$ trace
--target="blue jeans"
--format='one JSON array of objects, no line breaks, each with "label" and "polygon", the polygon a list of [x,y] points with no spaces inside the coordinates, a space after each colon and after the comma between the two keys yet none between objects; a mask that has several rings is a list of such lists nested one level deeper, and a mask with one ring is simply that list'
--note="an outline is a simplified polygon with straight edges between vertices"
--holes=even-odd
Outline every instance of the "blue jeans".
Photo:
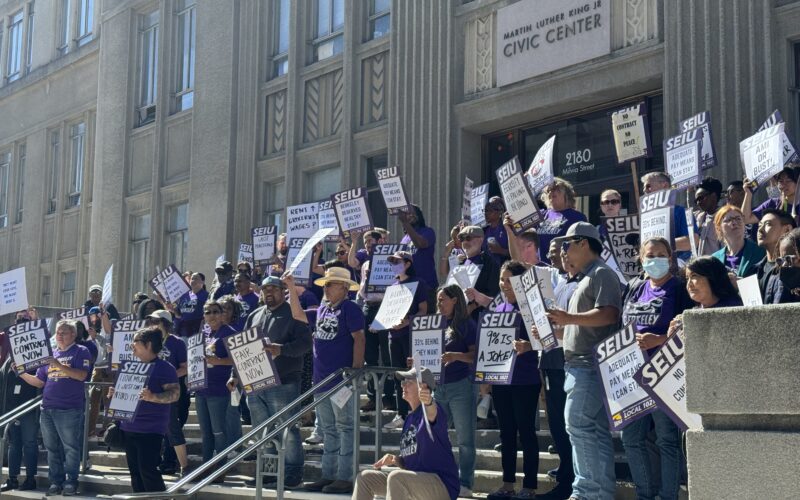
[{"label": "blue jeans", "polygon": [[[229,404],[226,417],[226,434],[228,441],[226,446],[233,443],[242,437],[241,405],[241,400],[239,406],[234,406]],[[244,399],[243,394],[241,399]],[[230,401],[230,396],[227,397]]]},{"label": "blue jeans", "polygon": [[221,452],[233,442],[229,440],[228,419],[227,415],[231,407],[230,402],[230,396],[205,396],[197,394],[195,398],[196,409],[202,436],[202,444],[203,462],[208,461],[217,453]]},{"label": "blue jeans", "polygon": [[[622,439],[633,479],[636,487],[637,499],[642,500],[654,500],[657,494],[662,500],[678,500],[681,471],[680,459],[681,437],[681,431],[664,412],[657,410],[652,413],[636,420],[625,427],[622,432]],[[659,449],[661,466],[661,484],[660,491],[653,475],[651,462],[646,442],[651,422],[655,424],[656,438],[656,443]]]},{"label": "blue jeans", "polygon": [[40,419],[41,431],[48,458],[48,472],[50,483],[63,488],[64,482],[77,486],[81,456],[83,425],[83,409],[42,409]]},{"label": "blue jeans", "polygon": [[434,394],[435,399],[445,410],[448,417],[448,428],[451,423],[455,428],[457,444],[459,451],[459,457],[460,485],[472,489],[474,482],[474,473],[476,457],[475,437],[477,424],[476,416],[478,385],[472,384],[468,376],[459,381],[437,385]]},{"label": "blue jeans", "polygon": [[[342,409],[341,409],[329,399],[322,402],[316,407],[316,415],[323,434],[322,479],[350,481],[354,481],[353,456],[354,423],[353,416],[355,408],[355,399],[352,395]],[[315,400],[320,399],[320,394],[315,394]]]},{"label": "blue jeans", "polygon": [[20,475],[23,456],[25,460],[26,474],[29,478],[35,476],[37,472],[38,460],[38,449],[37,438],[39,431],[39,416],[38,411],[34,410],[22,416],[11,424],[9,428],[9,441],[8,456],[9,478],[15,478]]},{"label": "blue jeans", "polygon": [[573,496],[583,500],[613,499],[615,490],[615,475],[613,446],[608,420],[602,399],[604,394],[599,375],[593,367],[572,367],[565,365],[566,376],[564,388],[566,395],[565,416],[566,426],[572,445],[575,479],[573,483]]},{"label": "blue jeans", "polygon": [[[259,425],[286,407],[300,395],[299,381],[277,386],[247,397],[247,401],[250,411],[253,426]],[[286,452],[285,457],[285,464],[286,468],[285,477],[287,483],[294,484],[302,480],[304,464],[304,455],[298,426],[294,425],[290,428],[285,445]],[[271,449],[270,453],[275,452]]]}]

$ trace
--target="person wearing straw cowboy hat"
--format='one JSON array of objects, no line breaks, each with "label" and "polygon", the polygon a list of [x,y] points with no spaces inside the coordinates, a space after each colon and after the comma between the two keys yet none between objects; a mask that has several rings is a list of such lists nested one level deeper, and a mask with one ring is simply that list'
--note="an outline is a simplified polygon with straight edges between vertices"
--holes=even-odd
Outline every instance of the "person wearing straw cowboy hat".
[{"label": "person wearing straw cowboy hat", "polygon": [[[365,318],[360,308],[348,298],[348,292],[358,290],[359,285],[350,278],[350,273],[346,268],[333,267],[326,269],[324,277],[314,280],[316,285],[323,287],[325,300],[318,310],[313,337],[313,382],[316,387],[315,399],[319,399],[341,380],[336,379],[326,384],[318,384],[325,378],[340,368],[361,368],[364,364],[365,336]],[[353,486],[354,473],[353,466],[353,445],[355,398],[350,397],[340,406],[329,398],[317,405],[317,417],[324,436],[321,479],[304,485],[304,490],[328,493],[351,493]]]}]

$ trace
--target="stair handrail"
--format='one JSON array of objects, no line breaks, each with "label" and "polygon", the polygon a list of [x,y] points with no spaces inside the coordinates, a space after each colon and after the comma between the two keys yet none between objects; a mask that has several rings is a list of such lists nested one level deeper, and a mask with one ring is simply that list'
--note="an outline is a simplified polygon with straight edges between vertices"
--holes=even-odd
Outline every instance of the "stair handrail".
[{"label": "stair handrail", "polygon": [[39,408],[41,405],[42,395],[38,395],[33,399],[29,400],[8,412],[6,414],[0,415],[0,428],[4,427],[15,420],[24,415]]},{"label": "stair handrail", "polygon": [[[303,414],[315,408],[351,382],[372,372],[391,373],[398,369],[390,367],[366,366],[358,369],[348,368],[340,368],[312,387],[280,411],[265,421],[252,428],[248,433],[219,453],[162,492],[148,492],[121,494],[116,494],[111,497],[117,500],[189,498],[210,484],[219,476],[224,474],[272,439],[295,423]],[[268,426],[288,413],[305,399],[313,395],[319,386],[323,386],[343,374],[342,380],[293,415],[288,417],[275,428],[258,438],[232,459],[215,469],[215,465]],[[352,398],[355,398],[356,413],[358,413],[359,384],[354,384]],[[204,478],[184,491],[179,491],[201,474]],[[356,430],[354,434],[354,439],[357,443],[359,438],[359,420],[355,419]],[[354,445],[354,458],[358,461],[359,447]],[[278,498],[282,498],[283,491],[278,491]],[[260,491],[256,491],[256,495],[260,498]],[[376,425],[376,432],[380,432]]]}]

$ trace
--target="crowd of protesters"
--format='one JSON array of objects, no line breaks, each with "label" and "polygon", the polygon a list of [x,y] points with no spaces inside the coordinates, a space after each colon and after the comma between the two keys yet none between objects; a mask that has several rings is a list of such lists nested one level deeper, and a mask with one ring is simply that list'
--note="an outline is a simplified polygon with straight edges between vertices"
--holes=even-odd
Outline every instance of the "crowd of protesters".
[{"label": "crowd of protesters", "polygon": [[[651,354],[665,342],[676,319],[687,309],[742,306],[737,282],[755,274],[764,304],[800,302],[800,233],[795,192],[800,168],[787,167],[771,180],[780,195],[753,208],[754,190],[749,182],[732,181],[724,192],[721,181],[707,177],[692,191],[695,207],[674,206],[674,241],[656,237],[638,243],[642,275],[626,281],[612,259],[602,257],[609,234],[603,225],[593,226],[576,207],[577,194],[570,183],[558,177],[541,192],[543,223],[516,235],[502,198],[495,196],[486,201],[484,226],[458,221],[437,251],[437,236],[418,205],[399,215],[400,238],[379,227],[336,243],[333,260],[323,261],[323,244],[314,249],[311,283],[300,287],[287,271],[288,243],[285,234],[278,237],[276,257],[270,266],[218,262],[210,289],[202,272],[184,273],[190,291],[174,304],[140,292],[134,298],[130,317],[146,320],[147,327],[133,336],[133,356],[154,366],[134,421],[121,424],[133,492],[165,490],[163,475],[186,474],[192,469],[183,432],[193,396],[202,438],[202,460],[206,462],[242,437],[242,425],[264,423],[313,385],[318,403],[308,444],[322,444],[321,478],[303,483],[305,456],[298,427],[291,427],[285,438],[285,487],[328,493],[353,493],[353,498],[440,499],[473,496],[477,428],[499,428],[502,481],[488,499],[611,499],[616,489],[615,452],[592,348],[625,325],[633,324],[639,346]],[[35,490],[39,432],[47,452],[49,494],[77,494],[85,418],[91,437],[107,432],[102,413],[114,391],[100,385],[91,391],[90,412],[84,416],[84,382],[112,382],[110,336],[120,315],[112,304],[101,304],[102,286],[93,285],[86,303],[87,322],[62,320],[55,324],[53,357],[48,366],[17,376],[10,357],[0,366],[3,414],[42,393],[41,409],[22,416],[9,427],[9,477],[2,489]],[[485,311],[512,312],[520,310],[510,280],[534,266],[551,276],[557,304],[547,312],[561,347],[543,353],[532,348],[539,331],[521,326],[514,345],[517,355],[510,384],[492,386],[473,382],[479,315]],[[665,412],[657,410],[627,425],[620,434],[638,499],[678,499],[682,474],[681,431]],[[378,388],[370,380],[361,413],[375,412],[379,397],[383,408],[395,413],[384,429],[401,432],[400,453],[386,455],[367,471],[353,470],[356,398],[338,404],[324,394],[339,381],[320,383],[339,368],[392,367],[399,371]],[[242,392],[224,339],[251,326],[263,329],[281,384],[238,401]],[[385,296],[366,289],[374,246],[385,242],[406,245],[388,258],[398,284],[416,283],[416,292],[406,318],[386,331],[370,327]],[[441,314],[447,324],[439,383],[428,370],[412,366],[410,325],[414,315]],[[538,490],[539,446],[537,435],[541,393],[559,467],[549,472],[556,484],[546,492]],[[187,349],[184,340],[203,331],[208,372],[206,387],[191,394],[186,385]],[[440,286],[440,277],[461,263],[481,268],[473,286],[464,290],[452,283]],[[611,188],[600,193],[600,215],[612,217],[637,211]],[[664,172],[650,172],[641,179],[644,194],[670,188],[671,180]],[[647,437],[653,430],[661,471],[655,474]],[[38,319],[34,310],[17,313],[17,323]],[[522,484],[517,484],[517,450],[522,452]],[[458,458],[452,452],[449,429],[453,427]],[[686,210],[692,210],[695,228],[687,224]],[[23,462],[27,476],[20,482]]]}]

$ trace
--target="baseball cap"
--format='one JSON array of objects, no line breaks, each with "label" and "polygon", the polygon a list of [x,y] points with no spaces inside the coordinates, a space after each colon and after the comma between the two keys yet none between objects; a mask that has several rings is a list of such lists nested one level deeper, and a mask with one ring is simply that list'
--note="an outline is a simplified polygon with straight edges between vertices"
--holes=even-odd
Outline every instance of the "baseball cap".
[{"label": "baseball cap", "polygon": [[458,235],[459,236],[480,237],[484,237],[484,232],[482,228],[478,226],[473,225],[462,228]]},{"label": "baseball cap", "polygon": [[[421,375],[421,382],[427,384],[429,389],[434,390],[436,386],[435,378],[432,372],[427,368],[423,367],[420,371]],[[399,371],[395,372],[396,378],[400,380],[406,379],[417,380],[417,368],[415,367],[409,370],[405,371]]]},{"label": "baseball cap", "polygon": [[413,262],[413,257],[411,253],[407,251],[398,251],[391,255],[386,260],[392,264],[397,263],[401,260],[407,261],[409,262]]},{"label": "baseball cap", "polygon": [[261,288],[268,286],[273,286],[281,288],[286,288],[285,284],[279,277],[275,276],[267,276],[262,280],[261,284]]},{"label": "baseball cap", "polygon": [[587,222],[578,222],[569,227],[565,236],[556,238],[553,241],[560,245],[561,242],[572,239],[576,237],[582,237],[595,239],[599,242],[601,241],[598,229],[593,225]]},{"label": "baseball cap", "polygon": [[97,291],[102,293],[103,289],[103,287],[102,286],[98,284],[93,284],[89,289],[89,293],[91,293]]},{"label": "baseball cap", "polygon": [[232,272],[233,268],[232,264],[228,261],[224,261],[220,263],[215,267],[215,271]]},{"label": "baseball cap", "polygon": [[497,196],[492,196],[488,201],[485,208],[489,208],[495,210],[501,211],[505,211],[505,206],[504,201],[501,197]]},{"label": "baseball cap", "polygon": [[148,318],[165,320],[170,323],[172,323],[172,315],[169,311],[161,309],[163,310],[157,310],[152,313]]}]

